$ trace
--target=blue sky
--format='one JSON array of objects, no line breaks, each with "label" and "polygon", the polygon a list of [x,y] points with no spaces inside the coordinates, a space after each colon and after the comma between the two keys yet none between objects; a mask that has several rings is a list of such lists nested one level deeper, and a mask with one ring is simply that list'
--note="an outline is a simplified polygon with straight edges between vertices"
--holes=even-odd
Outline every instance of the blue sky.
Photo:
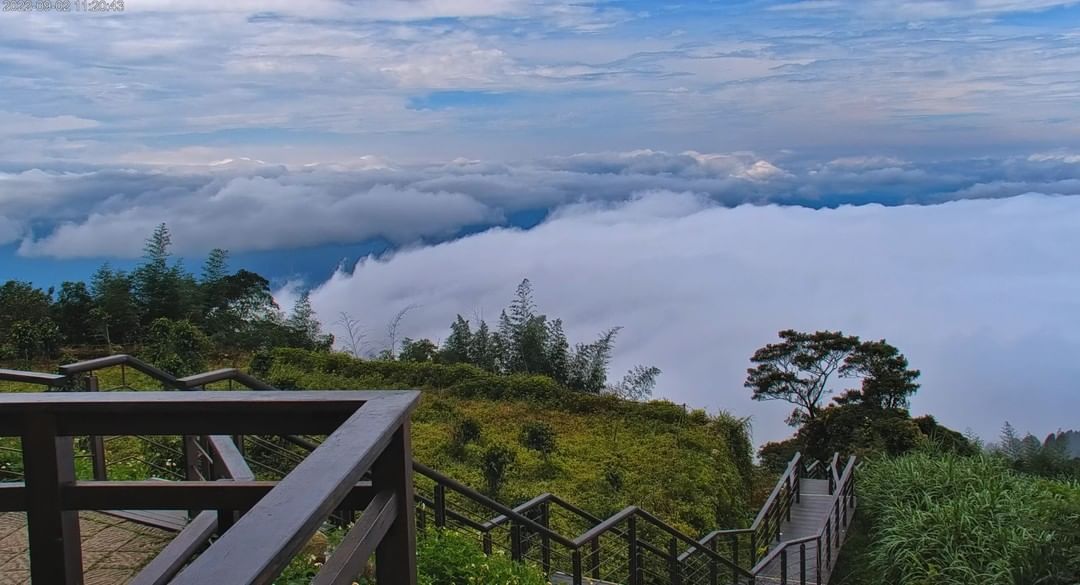
[{"label": "blue sky", "polygon": [[[927,403],[984,432],[1021,410],[1030,427],[1067,425],[1055,413],[1075,411],[1077,272],[1057,251],[1077,246],[1055,218],[1073,216],[1070,204],[1080,194],[1080,0],[735,0],[693,2],[557,2],[552,0],[128,0],[125,12],[94,14],[0,13],[0,269],[3,276],[47,285],[86,276],[103,261],[128,267],[138,260],[143,240],[162,221],[171,227],[177,252],[193,269],[213,246],[230,249],[235,267],[254,268],[270,277],[286,299],[299,286],[314,288],[317,307],[330,320],[341,311],[364,314],[374,331],[409,298],[444,287],[455,302],[420,318],[412,335],[434,335],[446,312],[491,309],[529,270],[546,275],[559,255],[534,233],[583,245],[570,258],[578,270],[551,272],[551,312],[574,311],[584,330],[626,324],[626,353],[618,359],[646,359],[645,348],[670,372],[664,395],[718,408],[729,403],[702,390],[715,382],[691,361],[679,361],[675,342],[660,348],[647,340],[715,331],[676,332],[670,322],[724,328],[722,323],[688,317],[756,305],[765,314],[741,324],[720,342],[730,366],[716,379],[740,393],[744,357],[778,328],[790,326],[771,317],[798,305],[807,326],[865,328],[866,337],[901,337],[913,354],[940,361],[928,375],[937,393],[995,386],[996,397],[1019,382],[1004,374],[955,390],[970,369],[972,346],[1002,364],[1014,359],[1044,370],[1039,383],[1055,388],[1046,400],[1027,408],[1004,404],[975,419],[947,401]],[[740,242],[671,228],[732,231],[731,217],[762,223],[742,236],[760,248],[760,265],[788,263],[793,250],[817,250],[829,229],[846,236],[829,244],[837,249],[878,250],[832,272],[767,282],[786,293],[759,307],[761,292],[700,283],[716,295],[691,294],[679,310],[635,296],[635,280],[612,275],[584,291],[571,283],[579,274],[607,274],[606,265],[630,266],[665,283],[681,278],[669,272],[654,273],[632,261],[657,253],[656,262],[681,264],[688,256],[701,263],[686,279],[724,267],[724,283],[753,277],[755,267],[738,258]],[[912,315],[883,309],[889,320],[841,309],[863,305],[859,293],[871,277],[895,302],[941,293],[906,309],[925,313],[973,311],[941,332],[912,333]],[[411,255],[456,253],[423,275],[377,267],[404,266]],[[656,244],[649,233],[661,233],[677,248],[707,242],[725,250],[687,250],[684,254]],[[499,284],[472,268],[464,251],[490,258]],[[607,237],[625,237],[624,259],[598,253]],[[505,258],[485,246],[521,246],[518,257]],[[932,246],[920,238],[922,226],[940,231]],[[951,225],[967,225],[965,239],[947,237]],[[805,291],[830,292],[806,305]],[[611,225],[640,227],[632,238]],[[979,217],[986,231],[971,229],[969,218]],[[1037,356],[1061,356],[1054,368]],[[609,315],[605,308],[622,308],[626,316]]]}]

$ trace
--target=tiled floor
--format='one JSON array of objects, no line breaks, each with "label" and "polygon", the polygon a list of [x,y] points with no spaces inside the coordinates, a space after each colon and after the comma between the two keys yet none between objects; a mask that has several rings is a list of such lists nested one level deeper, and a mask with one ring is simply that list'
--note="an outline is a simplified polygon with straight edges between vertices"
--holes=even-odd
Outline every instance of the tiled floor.
[{"label": "tiled floor", "polygon": [[[171,540],[173,533],[96,512],[85,512],[80,514],[80,525],[82,541],[84,579],[85,585],[121,585],[127,582]],[[20,513],[0,513],[0,585],[26,585],[30,583],[29,562],[25,514]]]}]

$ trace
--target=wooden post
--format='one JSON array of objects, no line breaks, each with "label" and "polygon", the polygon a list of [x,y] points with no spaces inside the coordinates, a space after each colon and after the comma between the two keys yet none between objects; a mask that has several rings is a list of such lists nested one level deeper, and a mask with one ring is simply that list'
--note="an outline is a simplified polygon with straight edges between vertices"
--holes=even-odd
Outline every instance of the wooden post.
[{"label": "wooden post", "polygon": [[572,577],[573,585],[583,585],[584,580],[583,575],[581,553],[580,549],[573,550],[571,555],[572,567]]},{"label": "wooden post", "polygon": [[22,438],[22,448],[25,471],[31,578],[34,583],[65,585],[83,585],[79,521],[77,511],[62,511],[61,491],[64,485],[75,481],[73,441],[71,437],[57,437],[55,417],[43,414],[28,416],[25,421],[26,426]]},{"label": "wooden post", "polygon": [[[88,445],[90,452],[94,480],[99,481],[107,481],[107,475],[106,460],[103,436],[90,436],[88,439]],[[97,392],[99,389],[99,382],[96,375],[90,374],[86,380],[86,390],[89,392]]]},{"label": "wooden post", "polygon": [[510,524],[511,548],[511,559],[515,561],[521,561],[522,557],[522,538],[521,525],[517,522],[511,519]]},{"label": "wooden post", "polygon": [[628,519],[627,537],[629,548],[628,554],[629,566],[629,585],[641,585],[640,560],[638,552],[637,535],[636,518],[632,516]]},{"label": "wooden post", "polygon": [[406,418],[372,468],[373,485],[377,489],[392,489],[399,507],[397,516],[376,550],[376,584],[381,585],[417,585],[415,510],[413,501],[412,460],[410,424]]}]

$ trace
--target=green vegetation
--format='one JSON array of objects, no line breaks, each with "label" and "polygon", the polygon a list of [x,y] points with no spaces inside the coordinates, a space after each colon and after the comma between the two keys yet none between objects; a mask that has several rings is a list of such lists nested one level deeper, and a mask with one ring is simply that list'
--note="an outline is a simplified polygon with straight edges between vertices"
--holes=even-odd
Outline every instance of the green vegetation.
[{"label": "green vegetation", "polygon": [[[418,535],[417,552],[418,585],[546,585],[548,581],[541,572],[532,567],[512,561],[498,553],[490,557],[486,556],[476,541],[456,532],[432,530]],[[344,530],[332,530],[328,536],[329,550],[306,553],[297,557],[276,581],[275,585],[307,585],[317,573],[328,552],[339,543]],[[372,577],[373,568],[369,567],[366,575],[358,576],[358,585],[370,585],[375,581]]]},{"label": "green vegetation", "polygon": [[753,468],[746,422],[723,413],[713,416],[664,401],[632,402],[609,394],[593,395],[571,390],[544,376],[521,374],[499,375],[471,365],[353,359],[346,355],[281,348],[257,357],[261,376],[278,387],[314,389],[357,388],[383,389],[416,388],[424,390],[421,403],[413,419],[413,446],[416,459],[468,485],[498,493],[501,501],[515,505],[546,491],[564,496],[593,513],[604,517],[630,504],[640,505],[695,535],[718,526],[743,526],[754,513],[749,502]]},{"label": "green vegetation", "polygon": [[1002,459],[985,455],[966,457],[941,451],[918,451],[903,456],[869,461],[859,473],[860,523],[856,532],[865,531],[844,547],[843,562],[834,579],[836,583],[916,585],[935,583],[970,585],[1071,584],[1080,579],[1080,484],[1046,480],[1011,472]]}]

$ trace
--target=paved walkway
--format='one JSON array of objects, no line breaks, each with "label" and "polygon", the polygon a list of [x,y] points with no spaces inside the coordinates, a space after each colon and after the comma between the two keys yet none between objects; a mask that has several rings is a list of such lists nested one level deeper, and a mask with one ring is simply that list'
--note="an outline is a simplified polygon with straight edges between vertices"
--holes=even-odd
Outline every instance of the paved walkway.
[{"label": "paved walkway", "polygon": [[[82,512],[80,517],[85,585],[121,585],[126,583],[172,539],[173,533],[96,512]],[[0,585],[28,585],[30,581],[26,520],[24,513],[0,513]]]}]

